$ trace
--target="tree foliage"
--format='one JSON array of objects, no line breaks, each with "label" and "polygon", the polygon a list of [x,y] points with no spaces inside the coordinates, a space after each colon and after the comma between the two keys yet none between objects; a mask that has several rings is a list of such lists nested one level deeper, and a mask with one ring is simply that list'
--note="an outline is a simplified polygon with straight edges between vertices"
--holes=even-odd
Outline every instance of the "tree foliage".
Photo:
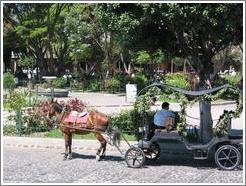
[{"label": "tree foliage", "polygon": [[[135,64],[134,58],[137,54],[137,62],[144,63],[148,61],[159,64],[169,58],[180,58],[184,59],[189,58],[190,62],[202,78],[213,71],[213,57],[230,45],[239,45],[243,39],[243,3],[109,3],[77,4],[47,3],[4,3],[4,50],[9,51],[18,51],[17,49],[22,49],[22,55],[30,55],[37,59],[37,64],[43,73],[53,73],[55,65],[59,65],[58,72],[63,69],[65,63],[72,62],[79,68],[82,63],[104,64],[107,67],[102,74],[105,78],[113,74],[118,63],[122,64],[126,73],[130,74],[131,68]],[[15,47],[11,47],[14,42],[19,44]]]}]

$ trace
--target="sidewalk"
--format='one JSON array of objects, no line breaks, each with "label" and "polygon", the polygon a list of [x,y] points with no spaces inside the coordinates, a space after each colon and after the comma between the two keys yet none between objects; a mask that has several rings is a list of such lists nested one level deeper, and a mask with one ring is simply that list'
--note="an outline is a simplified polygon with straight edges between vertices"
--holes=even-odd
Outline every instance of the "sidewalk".
[{"label": "sidewalk", "polygon": [[[124,93],[120,94],[99,93],[94,93],[80,92],[70,92],[68,96],[69,97],[59,98],[57,99],[60,100],[68,100],[72,98],[76,98],[81,100],[85,102],[88,106],[99,107],[120,107],[118,106],[124,107],[133,106],[134,103],[133,102],[129,102],[126,100],[126,96]],[[216,101],[211,104],[213,105],[222,105],[233,104],[236,102],[234,101]],[[160,106],[161,104],[161,102],[156,102],[156,105]],[[173,104],[180,104],[178,103],[170,103]]]},{"label": "sidewalk", "polygon": [[[65,143],[64,139],[56,138],[48,138],[28,137],[17,137],[3,136],[3,147],[9,147],[16,148],[16,147],[20,148],[24,148],[45,149],[61,149],[61,151],[65,150]],[[77,150],[94,151],[96,152],[100,146],[100,145],[99,141],[95,140],[76,139],[72,139],[72,150]],[[109,144],[107,146],[107,151],[115,152],[119,152],[116,147]],[[129,147],[126,143],[121,140],[120,150],[126,151]],[[132,145],[138,143],[135,141],[131,141],[130,144]]]}]

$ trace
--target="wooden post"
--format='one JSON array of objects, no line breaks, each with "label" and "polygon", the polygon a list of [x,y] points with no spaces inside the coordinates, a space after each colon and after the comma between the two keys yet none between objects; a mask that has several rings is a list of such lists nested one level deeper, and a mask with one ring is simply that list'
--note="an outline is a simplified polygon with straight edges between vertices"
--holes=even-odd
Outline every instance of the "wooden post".
[{"label": "wooden post", "polygon": [[199,102],[200,112],[200,125],[199,138],[201,143],[204,144],[208,143],[212,138],[213,136],[213,129],[212,131],[213,123],[211,113],[211,102],[207,101],[201,101]]},{"label": "wooden post", "polygon": [[172,75],[174,70],[173,67],[174,69],[173,64],[173,59],[171,59],[171,73]]}]

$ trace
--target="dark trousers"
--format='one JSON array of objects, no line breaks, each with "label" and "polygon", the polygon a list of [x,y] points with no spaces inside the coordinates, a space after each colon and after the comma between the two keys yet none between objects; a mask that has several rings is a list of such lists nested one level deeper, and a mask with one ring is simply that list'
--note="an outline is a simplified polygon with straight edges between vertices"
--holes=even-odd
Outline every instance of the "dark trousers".
[{"label": "dark trousers", "polygon": [[166,127],[164,126],[160,126],[154,125],[154,129],[166,129]]}]

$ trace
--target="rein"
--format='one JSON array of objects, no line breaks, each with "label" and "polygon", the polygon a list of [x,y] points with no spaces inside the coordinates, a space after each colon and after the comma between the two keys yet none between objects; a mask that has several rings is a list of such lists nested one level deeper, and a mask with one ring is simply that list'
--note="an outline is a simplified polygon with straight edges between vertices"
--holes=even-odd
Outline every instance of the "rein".
[{"label": "rein", "polygon": [[61,113],[59,113],[59,117],[61,118],[55,117],[57,118],[57,122],[60,123],[61,123],[63,119],[66,112],[67,112],[65,108],[66,107],[63,108]]}]

